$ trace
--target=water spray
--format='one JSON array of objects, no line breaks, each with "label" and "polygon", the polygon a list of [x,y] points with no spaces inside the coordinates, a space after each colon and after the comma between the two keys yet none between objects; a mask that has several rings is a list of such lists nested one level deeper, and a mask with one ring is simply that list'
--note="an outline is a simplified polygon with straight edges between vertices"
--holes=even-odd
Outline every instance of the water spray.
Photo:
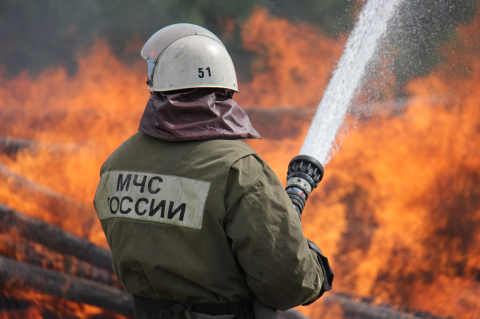
[{"label": "water spray", "polygon": [[370,0],[364,5],[357,24],[348,39],[344,53],[341,58],[330,82],[319,105],[301,149],[300,155],[293,158],[290,163],[287,174],[287,185],[286,190],[297,212],[300,216],[305,205],[305,202],[309,195],[322,179],[324,172],[323,166],[329,161],[333,153],[332,148],[338,131],[342,124],[351,101],[365,73],[365,68],[372,58],[387,27],[387,23],[393,16],[398,6],[403,0]]}]

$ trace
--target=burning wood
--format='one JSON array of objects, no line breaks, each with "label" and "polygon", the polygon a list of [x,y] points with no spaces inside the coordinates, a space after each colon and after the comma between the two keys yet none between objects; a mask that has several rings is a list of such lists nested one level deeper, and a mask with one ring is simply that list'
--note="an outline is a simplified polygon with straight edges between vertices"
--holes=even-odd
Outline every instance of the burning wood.
[{"label": "burning wood", "polygon": [[111,266],[111,253],[107,250],[96,246],[88,241],[42,221],[21,214],[5,206],[0,205],[0,235],[0,255],[5,256],[0,258],[0,286],[7,291],[23,295],[28,291],[51,296],[78,303],[92,305],[116,313],[127,316],[132,316],[131,295],[119,288],[120,286],[113,273]]},{"label": "burning wood", "polygon": [[99,247],[86,240],[64,231],[56,227],[42,221],[22,215],[7,207],[0,204],[0,232],[10,233],[26,239],[43,245],[63,254],[74,256],[97,267],[112,271],[112,261],[110,251]]},{"label": "burning wood", "polygon": [[29,289],[68,300],[92,305],[117,313],[127,316],[133,316],[132,298],[130,294],[119,289],[96,283],[92,281],[41,268],[41,267],[30,265],[4,257],[0,257],[0,285],[12,289]]},{"label": "burning wood", "polygon": [[324,302],[327,307],[333,304],[339,304],[343,309],[345,313],[345,318],[379,319],[447,319],[443,317],[437,317],[425,312],[408,309],[395,309],[393,305],[385,305],[387,304],[375,305],[370,303],[373,298],[367,299],[351,296],[344,294],[332,294],[330,293],[324,297]]},{"label": "burning wood", "polygon": [[[87,241],[42,221],[21,214],[5,206],[0,204],[0,233],[0,254],[5,257],[0,257],[0,287],[17,290],[32,290],[36,292],[53,296],[67,300],[96,306],[109,311],[127,316],[133,316],[132,300],[129,293],[115,287],[119,283],[112,278],[111,259],[111,254],[108,250],[98,247]],[[409,319],[440,318],[422,312],[397,310],[387,305],[373,305],[365,299],[339,294],[330,293],[322,298],[326,305],[339,304],[345,312],[347,318],[379,319],[394,318]],[[279,312],[279,319],[308,319],[294,310]],[[70,256],[75,256],[78,260]]]},{"label": "burning wood", "polygon": [[14,195],[24,201],[28,198],[28,201],[33,203],[41,210],[48,212],[48,216],[42,216],[42,212],[36,213],[43,217],[48,218],[51,223],[75,233],[80,236],[86,237],[90,234],[96,215],[93,209],[77,201],[62,195],[36,183],[31,181],[24,177],[13,172],[6,166],[0,163],[0,179],[5,190],[10,194]]},{"label": "burning wood", "polygon": [[0,138],[0,153],[2,153],[8,155],[13,155],[19,152],[24,149],[32,147],[36,142],[30,140],[20,139],[10,138],[6,137],[8,138]]},{"label": "burning wood", "polygon": [[[61,154],[63,152],[70,152],[74,151],[80,147],[80,145],[76,143],[53,143],[37,141],[32,139],[28,139],[5,137],[0,137],[0,154],[4,154],[8,156],[16,155],[18,153],[24,150],[29,150],[34,152],[41,148],[45,148],[51,151],[57,152]],[[50,114],[51,117],[54,114]]]},{"label": "burning wood", "polygon": [[112,271],[102,269],[87,263],[69,255],[63,255],[39,244],[27,241],[22,238],[16,238],[10,234],[0,234],[0,255],[6,257],[22,262],[71,275],[82,278],[88,279],[99,283],[122,288]]}]

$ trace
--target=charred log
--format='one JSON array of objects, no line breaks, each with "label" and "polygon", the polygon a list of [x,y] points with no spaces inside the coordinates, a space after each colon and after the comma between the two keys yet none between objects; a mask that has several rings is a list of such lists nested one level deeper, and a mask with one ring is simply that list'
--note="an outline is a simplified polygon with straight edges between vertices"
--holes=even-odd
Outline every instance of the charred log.
[{"label": "charred log", "polygon": [[91,280],[99,283],[122,288],[116,277],[113,273],[107,270],[100,268],[94,266],[69,255],[63,255],[39,244],[27,241],[22,238],[14,238],[10,235],[4,234],[0,234],[0,255],[26,263],[47,269],[62,272],[74,276]]},{"label": "charred log", "polygon": [[78,278],[53,271],[30,265],[4,257],[0,257],[0,285],[12,289],[24,290],[27,289],[57,297],[67,300],[96,306],[106,310],[128,316],[133,316],[132,298],[130,294],[122,290],[94,282],[89,280]]},{"label": "charred log", "polygon": [[[372,298],[362,298],[354,296],[350,296],[345,294],[331,293],[321,298],[327,307],[338,303],[344,312],[343,319],[428,319],[448,319],[444,317],[438,317],[426,312],[404,308],[399,308],[395,306],[386,304],[375,305],[371,303],[374,299]],[[291,309],[286,311],[278,311],[279,319],[311,319],[295,310]]]},{"label": "charred log", "polygon": [[34,218],[28,217],[0,204],[0,232],[12,234],[40,244],[60,253],[77,257],[79,259],[98,267],[112,272],[112,258],[109,250],[101,248],[86,240],[78,237],[61,229]]},{"label": "charred log", "polygon": [[344,316],[345,319],[355,319],[359,318],[364,319],[437,319],[448,319],[444,317],[438,317],[428,313],[406,308],[401,308],[393,309],[394,305],[383,304],[377,305],[371,304],[374,298],[362,298],[351,296],[344,294],[334,294],[330,293],[322,298],[327,306],[333,304],[340,304],[345,313]]},{"label": "charred log", "polygon": [[2,312],[7,311],[21,311],[29,308],[30,306],[29,302],[28,302],[24,300],[19,300],[12,298],[8,298],[4,296],[0,296],[0,308]]},{"label": "charred log", "polygon": [[22,139],[8,138],[0,138],[0,153],[7,154],[5,155],[11,156],[16,154],[24,149],[30,148],[36,144],[36,142],[29,140]]},{"label": "charred log", "polygon": [[[11,258],[0,257],[0,287],[20,290],[31,289],[37,292],[76,302],[97,306],[106,310],[128,316],[133,316],[131,295],[120,289],[108,285],[118,285],[117,281],[113,278],[111,265],[112,259],[110,251],[96,246],[88,241],[42,221],[26,216],[0,204],[0,232],[6,234],[0,236],[0,254]],[[425,312],[383,304],[379,305],[372,304],[373,299],[361,298],[344,294],[330,293],[322,298],[326,305],[339,304],[345,313],[344,318],[349,319],[385,319],[390,318],[407,319],[446,319],[443,317],[437,317]],[[298,312],[292,310],[279,312],[279,319],[309,319]],[[57,272],[62,271],[68,274]]]}]

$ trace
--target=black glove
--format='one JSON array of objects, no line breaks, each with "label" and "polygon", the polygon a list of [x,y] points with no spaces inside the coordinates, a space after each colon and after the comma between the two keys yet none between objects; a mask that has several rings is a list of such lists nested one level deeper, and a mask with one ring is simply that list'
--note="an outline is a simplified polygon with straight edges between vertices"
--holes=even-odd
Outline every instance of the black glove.
[{"label": "black glove", "polygon": [[317,299],[321,297],[324,293],[326,291],[328,291],[332,289],[332,285],[334,276],[333,272],[329,264],[327,257],[325,257],[317,245],[313,242],[307,239],[309,247],[312,250],[317,254],[317,259],[319,262],[321,266],[323,273],[324,277],[323,286],[317,298]]}]

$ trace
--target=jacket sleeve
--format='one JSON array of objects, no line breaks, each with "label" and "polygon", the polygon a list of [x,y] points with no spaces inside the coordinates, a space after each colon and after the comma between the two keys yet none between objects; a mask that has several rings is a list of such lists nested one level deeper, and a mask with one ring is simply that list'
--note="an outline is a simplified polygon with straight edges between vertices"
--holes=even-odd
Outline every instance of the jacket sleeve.
[{"label": "jacket sleeve", "polygon": [[307,240],[303,235],[302,225],[282,185],[271,168],[256,155],[250,155],[239,160],[231,167],[226,184],[225,206],[227,213],[225,221],[226,232],[232,243],[232,250],[244,273],[245,278],[254,295],[265,305],[282,310],[288,309],[299,305],[311,303],[320,296],[324,275],[316,253],[310,249]]}]

